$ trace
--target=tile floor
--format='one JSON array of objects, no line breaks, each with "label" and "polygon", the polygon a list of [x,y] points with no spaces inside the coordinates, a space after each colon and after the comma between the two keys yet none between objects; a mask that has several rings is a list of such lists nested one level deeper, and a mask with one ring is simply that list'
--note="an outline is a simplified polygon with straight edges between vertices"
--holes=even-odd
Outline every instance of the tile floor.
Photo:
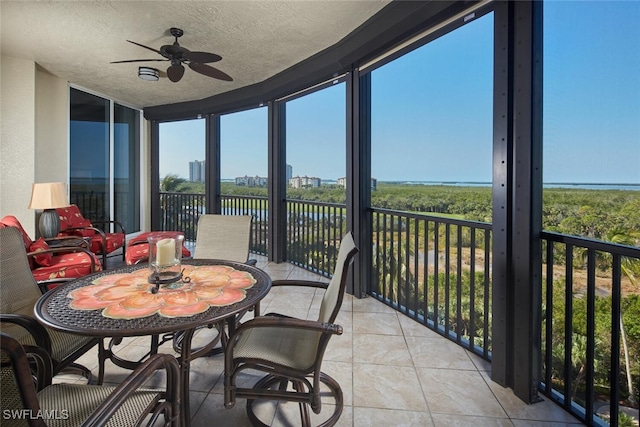
[{"label": "tile floor", "polygon": [[[323,370],[336,379],[343,389],[345,404],[338,426],[512,426],[521,427],[582,425],[579,421],[548,400],[528,406],[514,396],[512,392],[490,381],[490,364],[372,298],[356,299],[347,295],[337,322],[343,326],[345,334],[332,338],[324,358]],[[232,410],[223,408],[222,382],[223,362],[221,355],[194,360],[191,366],[191,384],[190,405],[193,427],[226,426],[241,427],[250,425],[245,410],[245,401],[240,399]],[[274,288],[262,302],[263,313],[272,311],[303,318],[316,318],[322,290]],[[297,426],[297,406],[262,404],[257,411],[264,422],[273,426]],[[256,257],[261,267],[275,279],[294,279],[327,280],[286,263],[280,264],[269,263],[260,257]],[[126,339],[118,352],[119,356],[133,357],[148,351],[148,338]],[[129,372],[107,362],[105,383],[119,383]],[[87,354],[79,361],[97,372],[96,354]],[[318,419],[332,408],[328,401]],[[204,329],[198,336],[202,339],[208,331]]]}]

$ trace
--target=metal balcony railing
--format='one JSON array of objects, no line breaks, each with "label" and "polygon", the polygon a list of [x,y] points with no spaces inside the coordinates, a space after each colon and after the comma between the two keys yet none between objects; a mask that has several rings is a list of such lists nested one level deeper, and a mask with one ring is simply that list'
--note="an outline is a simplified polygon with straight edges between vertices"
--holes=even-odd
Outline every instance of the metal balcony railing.
[{"label": "metal balcony railing", "polygon": [[454,219],[438,216],[418,214],[373,208],[372,213],[373,234],[372,245],[372,273],[370,294],[381,301],[484,358],[491,360],[491,224]]},{"label": "metal balcony railing", "polygon": [[[640,384],[638,377],[628,379],[627,368],[633,361],[628,352],[630,347],[624,340],[633,338],[625,334],[623,317],[625,304],[639,304],[640,299],[625,299],[625,294],[637,296],[639,290],[634,278],[634,263],[640,263],[640,248],[547,232],[543,232],[543,314],[542,337],[543,359],[541,391],[560,404],[567,410],[590,425],[617,425],[622,402],[636,400],[636,407],[629,410],[637,412],[638,388]],[[635,388],[635,397],[629,395],[628,384]],[[636,365],[640,355],[635,354]],[[638,365],[634,368],[637,376]]]}]

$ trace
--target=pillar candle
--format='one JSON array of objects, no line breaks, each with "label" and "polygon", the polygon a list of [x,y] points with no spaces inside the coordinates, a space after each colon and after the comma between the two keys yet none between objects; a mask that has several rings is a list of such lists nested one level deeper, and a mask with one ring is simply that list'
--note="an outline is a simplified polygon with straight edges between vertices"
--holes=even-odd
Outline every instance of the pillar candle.
[{"label": "pillar candle", "polygon": [[157,250],[156,261],[158,266],[163,267],[168,266],[174,263],[175,255],[175,240],[172,238],[168,238],[157,241]]}]

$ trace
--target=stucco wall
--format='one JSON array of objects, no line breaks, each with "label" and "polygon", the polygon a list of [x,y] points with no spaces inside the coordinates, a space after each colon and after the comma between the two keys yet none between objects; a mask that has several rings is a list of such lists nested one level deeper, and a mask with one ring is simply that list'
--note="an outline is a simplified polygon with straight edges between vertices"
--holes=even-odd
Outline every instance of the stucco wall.
[{"label": "stucco wall", "polygon": [[69,148],[68,144],[69,126],[69,91],[67,81],[52,75],[36,65],[36,96],[35,109],[36,113],[35,128],[35,182],[63,182],[68,183],[68,176]]},{"label": "stucco wall", "polygon": [[31,237],[35,237],[35,212],[28,209],[31,192],[31,187],[35,177],[35,96],[36,92],[35,75],[35,62],[6,56],[1,56],[0,62],[0,217],[10,214],[16,216],[21,222]]}]

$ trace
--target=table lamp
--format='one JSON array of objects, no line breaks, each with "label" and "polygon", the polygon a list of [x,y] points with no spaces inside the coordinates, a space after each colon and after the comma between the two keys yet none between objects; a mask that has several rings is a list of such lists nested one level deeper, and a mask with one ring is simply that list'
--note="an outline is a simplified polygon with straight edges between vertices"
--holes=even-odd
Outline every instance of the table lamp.
[{"label": "table lamp", "polygon": [[39,220],[39,227],[40,235],[45,238],[52,238],[58,235],[60,227],[60,220],[56,208],[70,206],[67,197],[67,192],[65,183],[59,182],[54,183],[33,183],[32,190],[31,200],[28,208],[35,210],[43,210]]}]

